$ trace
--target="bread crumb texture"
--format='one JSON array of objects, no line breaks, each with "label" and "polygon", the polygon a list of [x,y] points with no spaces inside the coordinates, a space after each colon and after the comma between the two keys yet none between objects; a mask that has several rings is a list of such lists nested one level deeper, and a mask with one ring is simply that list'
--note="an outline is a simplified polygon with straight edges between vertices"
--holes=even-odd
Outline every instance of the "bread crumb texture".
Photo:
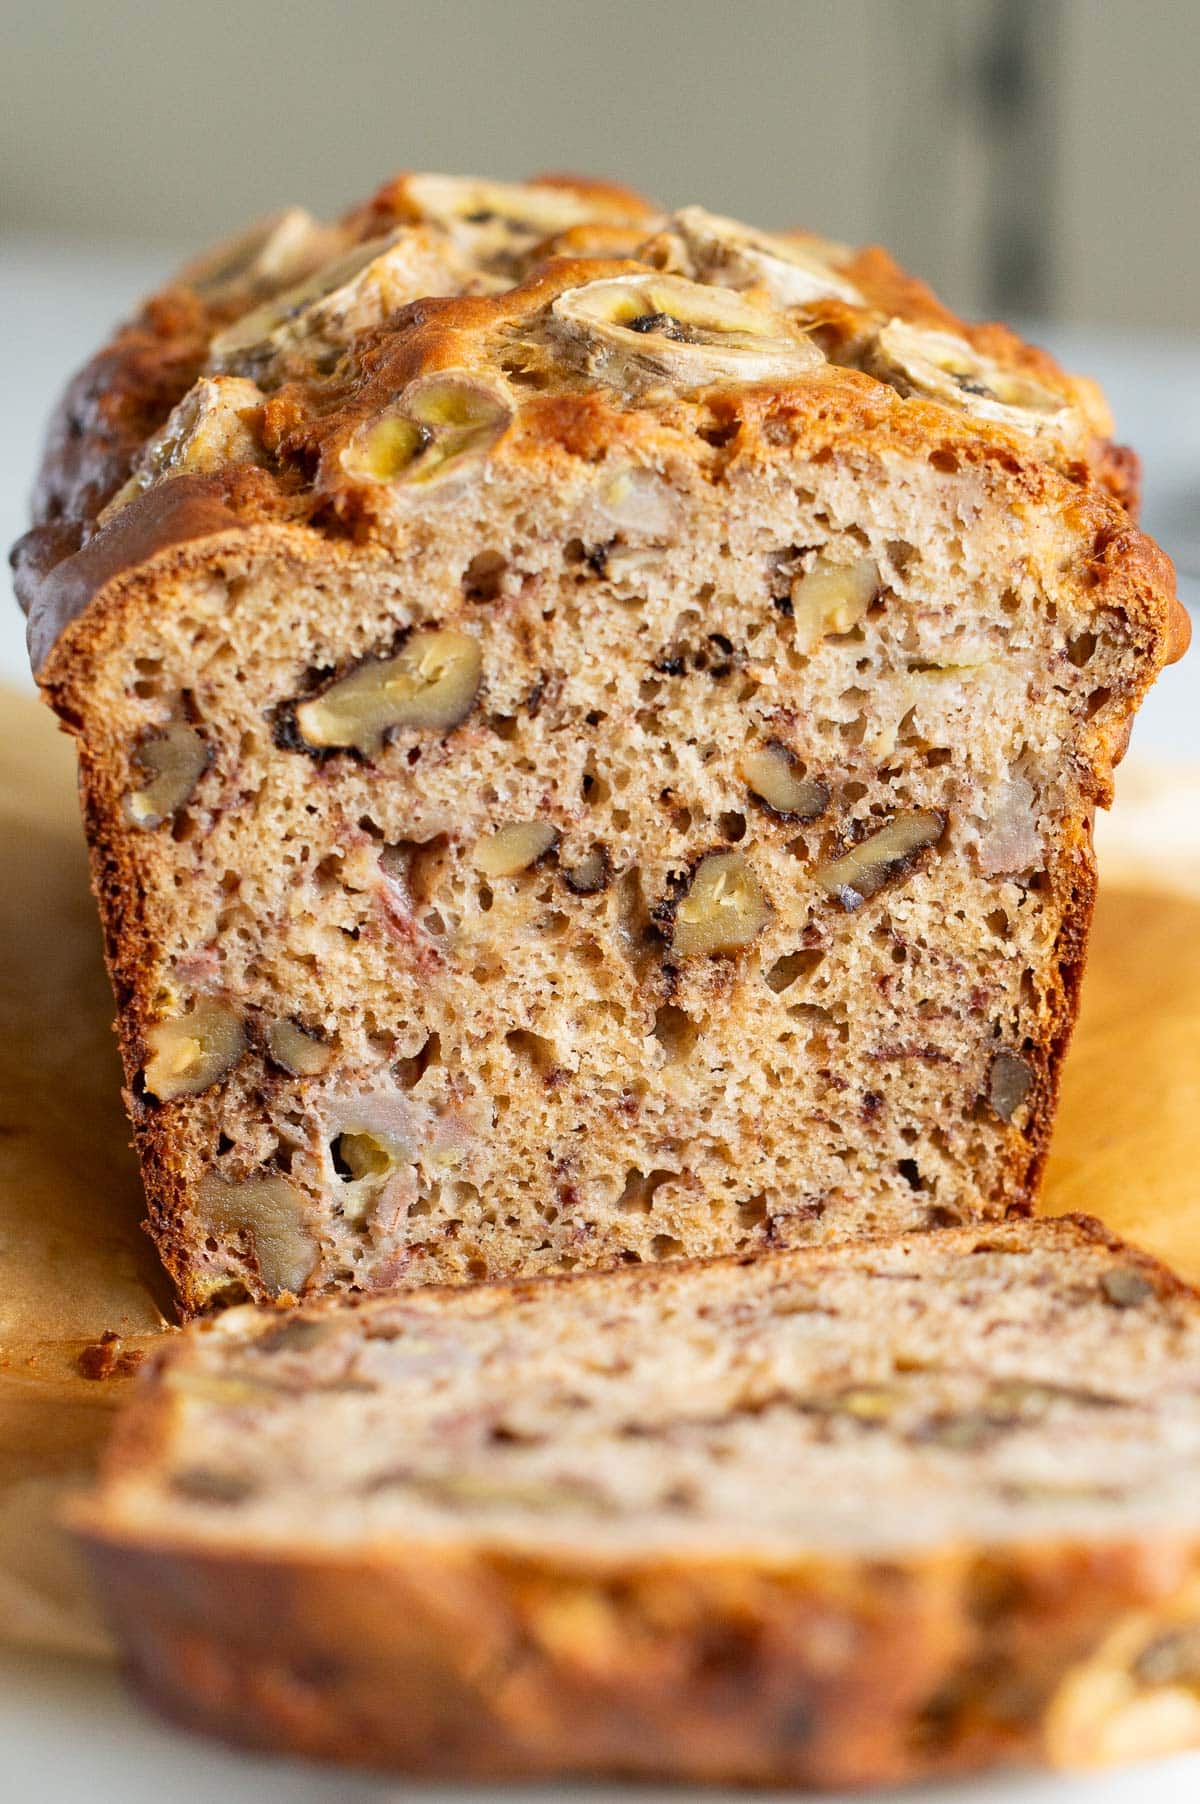
[{"label": "bread crumb texture", "polygon": [[511,185],[429,175],[399,177],[337,225],[292,209],[186,269],[72,383],[55,425],[18,573],[43,689],[79,742],[85,810],[152,1228],[186,1307],[787,1246],[1026,1210],[1041,1166],[1094,891],[1090,827],[1144,689],[1182,642],[1169,564],[1132,523],[1133,473],[1094,388],[998,327],[966,327],[880,251],[758,231],[692,206],[668,217],[621,188],[563,179]]}]

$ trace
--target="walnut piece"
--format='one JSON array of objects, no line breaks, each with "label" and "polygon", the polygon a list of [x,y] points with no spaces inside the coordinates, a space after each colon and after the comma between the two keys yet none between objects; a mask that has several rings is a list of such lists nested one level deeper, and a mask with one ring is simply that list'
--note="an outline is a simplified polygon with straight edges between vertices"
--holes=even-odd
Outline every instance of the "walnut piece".
[{"label": "walnut piece", "polygon": [[218,1234],[247,1234],[263,1283],[270,1292],[299,1294],[316,1261],[316,1250],[305,1223],[308,1205],[301,1191],[286,1178],[277,1173],[230,1184],[215,1173],[202,1178],[196,1190],[197,1211],[203,1223]]},{"label": "walnut piece", "polygon": [[794,754],[779,741],[773,741],[744,753],[739,769],[753,796],[775,814],[787,820],[810,821],[822,814],[829,803],[830,793],[828,787],[817,779],[804,775]]},{"label": "walnut piece", "polygon": [[146,1032],[150,1054],[142,1074],[145,1092],[161,1101],[197,1095],[212,1087],[226,1077],[242,1055],[246,1042],[241,1020],[230,1007],[211,999],[199,999],[187,1013],[156,1022]]},{"label": "walnut piece", "polygon": [[1006,1122],[1011,1122],[1016,1111],[1024,1101],[1033,1083],[1034,1074],[1029,1064],[1017,1054],[1002,1047],[994,1056],[989,1070],[988,1087],[988,1101],[998,1116]]},{"label": "walnut piece", "polygon": [[997,790],[979,836],[978,855],[981,873],[987,877],[1016,874],[1036,868],[1043,859],[1043,848],[1038,829],[1035,792],[1031,783],[1024,777],[1018,775]]},{"label": "walnut piece", "polygon": [[611,859],[607,849],[601,842],[595,842],[572,864],[561,868],[562,879],[567,888],[577,895],[592,895],[600,893],[606,889],[611,881],[612,871]]},{"label": "walnut piece", "polygon": [[125,805],[126,818],[133,825],[147,830],[155,828],[174,816],[187,802],[211,760],[210,750],[194,727],[183,721],[177,721],[139,743],[132,755],[132,763],[152,779],[143,788],[129,792]]},{"label": "walnut piece", "polygon": [[836,563],[819,554],[809,571],[792,582],[790,594],[796,641],[799,650],[809,655],[827,635],[848,633],[861,620],[879,593],[880,581],[878,566],[873,558],[865,557],[848,564]]},{"label": "walnut piece", "polygon": [[416,632],[394,657],[368,660],[294,708],[296,727],[302,739],[313,748],[352,748],[369,757],[378,753],[389,734],[402,729],[447,732],[466,718],[475,702],[481,681],[482,655],[478,639],[467,633],[448,628]]},{"label": "walnut piece", "polygon": [[675,908],[671,945],[679,957],[690,958],[732,952],[749,945],[768,924],[773,911],[751,866],[741,853],[711,853],[700,860],[693,873],[687,892]]},{"label": "walnut piece", "polygon": [[482,838],[476,844],[472,855],[475,868],[485,875],[494,878],[512,877],[533,866],[553,849],[559,838],[558,830],[548,822],[530,821],[509,824]]},{"label": "walnut piece", "polygon": [[818,871],[815,878],[829,896],[835,899],[850,913],[884,887],[909,871],[920,854],[937,843],[946,829],[946,817],[940,810],[907,810],[898,814],[881,829]]},{"label": "walnut piece", "polygon": [[327,1070],[333,1058],[333,1049],[318,1038],[306,1032],[288,1017],[278,1017],[268,1022],[265,1032],[266,1046],[272,1061],[292,1076],[299,1078],[318,1076]]}]

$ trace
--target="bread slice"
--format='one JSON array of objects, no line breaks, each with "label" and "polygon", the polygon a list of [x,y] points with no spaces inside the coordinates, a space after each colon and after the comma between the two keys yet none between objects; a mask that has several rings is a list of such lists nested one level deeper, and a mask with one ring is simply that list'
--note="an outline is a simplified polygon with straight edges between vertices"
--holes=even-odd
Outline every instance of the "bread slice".
[{"label": "bread slice", "polygon": [[463,1776],[589,1773],[745,1783],[862,1784],[1020,1758],[1079,1762],[1147,1755],[1200,1741],[1200,1295],[1079,1216],[610,1274],[403,1292],[279,1313],[243,1307],[193,1326],[168,1346],[139,1392],[82,1523],[103,1595],[141,1688],[184,1722],[272,1749]]},{"label": "bread slice", "polygon": [[1093,888],[1090,825],[1147,684],[1186,638],[1168,563],[1132,524],[1129,460],[1114,449],[1096,392],[998,328],[966,329],[881,253],[759,233],[691,207],[667,220],[619,189],[405,178],[336,228],[290,213],[157,298],[68,394],[20,568],[42,688],[79,742],[84,802],[152,1228],[188,1311],[216,1302],[637,1262],[920,1227],[1026,1208],[1041,1165],[1081,968]]}]

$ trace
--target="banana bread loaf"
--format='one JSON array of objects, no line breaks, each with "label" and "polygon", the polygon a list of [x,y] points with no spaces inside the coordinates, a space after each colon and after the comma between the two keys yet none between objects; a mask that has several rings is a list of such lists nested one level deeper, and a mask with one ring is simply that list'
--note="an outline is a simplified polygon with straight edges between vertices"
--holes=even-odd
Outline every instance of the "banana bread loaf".
[{"label": "banana bread loaf", "polygon": [[1185,637],[1169,564],[1132,524],[1134,463],[1115,447],[1098,393],[998,327],[966,328],[885,257],[797,234],[771,237],[692,207],[666,218],[620,188],[549,180],[522,188],[424,175],[400,179],[332,228],[292,211],[185,272],[75,381],[53,431],[33,528],[16,555],[42,689],[79,742],[84,805],[152,1228],[188,1311],[217,1302],[643,1261],[941,1224],[1026,1208],[1043,1156],[1092,906],[1091,828],[1142,693]]},{"label": "banana bread loaf", "polygon": [[1200,1742],[1200,1296],[1081,1217],[646,1269],[325,1301],[292,1313],[242,1307],[195,1325],[173,1340],[140,1390],[82,1524],[111,1615],[142,1688],[185,1723],[273,1749],[459,1776],[594,1773],[742,1783],[863,1784],[1029,1757],[1073,1764],[1160,1754]]}]

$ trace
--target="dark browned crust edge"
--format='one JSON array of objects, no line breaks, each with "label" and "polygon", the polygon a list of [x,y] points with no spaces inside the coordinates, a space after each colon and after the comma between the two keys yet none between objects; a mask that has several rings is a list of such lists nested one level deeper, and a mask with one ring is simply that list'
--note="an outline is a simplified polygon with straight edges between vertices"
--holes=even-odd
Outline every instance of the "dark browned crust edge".
[{"label": "dark browned crust edge", "polygon": [[36,676],[42,672],[64,631],[85,612],[93,600],[112,580],[153,560],[162,550],[241,527],[242,520],[230,504],[230,480],[217,476],[186,475],[150,489],[132,501],[83,546],[61,560],[53,557],[58,544],[52,529],[33,529],[14,552],[15,588],[28,617],[27,637],[31,664]]}]

